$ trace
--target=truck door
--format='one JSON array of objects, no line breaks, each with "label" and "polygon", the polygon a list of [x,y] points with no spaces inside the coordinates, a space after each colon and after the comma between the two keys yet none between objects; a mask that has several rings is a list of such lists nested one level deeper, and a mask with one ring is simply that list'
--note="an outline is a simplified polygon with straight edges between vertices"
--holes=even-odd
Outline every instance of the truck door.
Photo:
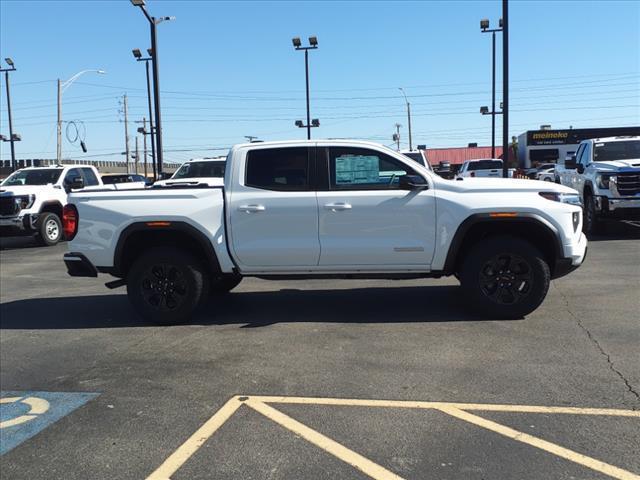
[{"label": "truck door", "polygon": [[435,201],[433,189],[407,191],[399,189],[399,176],[417,174],[411,167],[397,159],[376,150],[357,147],[318,147],[318,171],[328,171],[328,190],[318,191],[319,229],[321,249],[320,266],[350,267],[371,265],[408,267],[423,266],[428,269],[434,253],[435,233]]},{"label": "truck door", "polygon": [[318,209],[315,189],[311,187],[312,174],[315,170],[315,147],[283,147],[279,148],[256,148],[250,150],[235,164],[230,196],[228,217],[230,221],[230,245],[240,266],[248,270],[258,270],[262,267],[300,267],[317,266],[320,253],[318,233]]},{"label": "truck door", "polygon": [[590,159],[591,149],[591,142],[586,142],[583,147],[582,151],[577,159],[577,165],[581,165],[584,169],[582,174],[578,173],[577,168],[575,171],[575,183],[571,186],[579,192],[581,196],[583,195],[584,185],[585,171],[587,166],[591,163]]}]

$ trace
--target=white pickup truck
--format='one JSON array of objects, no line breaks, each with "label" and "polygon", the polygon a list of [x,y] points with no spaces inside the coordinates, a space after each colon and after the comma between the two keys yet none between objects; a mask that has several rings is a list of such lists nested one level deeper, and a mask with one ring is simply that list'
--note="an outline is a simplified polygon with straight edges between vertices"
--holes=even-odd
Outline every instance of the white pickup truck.
[{"label": "white pickup truck", "polygon": [[70,276],[97,276],[99,272],[117,277],[108,287],[126,286],[131,303],[144,318],[157,323],[168,324],[187,321],[210,293],[228,292],[246,276],[268,279],[345,278],[404,279],[456,275],[461,282],[464,301],[478,313],[495,318],[520,318],[537,308],[546,296],[551,279],[564,275],[582,264],[588,243],[581,231],[582,213],[575,190],[555,184],[527,180],[467,179],[462,183],[443,179],[399,153],[370,142],[325,140],[242,144],[231,148],[227,158],[224,186],[169,186],[123,191],[82,191],[72,194],[64,211],[64,230],[71,242],[64,258]]},{"label": "white pickup truck", "polygon": [[581,142],[575,156],[565,160],[564,164],[556,167],[555,174],[557,181],[578,191],[584,205],[584,224],[583,229],[586,234],[597,234],[604,228],[604,219],[611,218],[629,220],[640,220],[640,136],[626,136],[585,140]]},{"label": "white pickup truck", "polygon": [[104,188],[103,184],[95,167],[88,165],[58,165],[47,167],[28,167],[15,171],[0,184],[0,230],[2,236],[25,235],[35,235],[40,243],[47,246],[56,245],[62,238],[62,227],[61,223],[63,207],[67,202],[67,195],[72,188],[95,187]]}]

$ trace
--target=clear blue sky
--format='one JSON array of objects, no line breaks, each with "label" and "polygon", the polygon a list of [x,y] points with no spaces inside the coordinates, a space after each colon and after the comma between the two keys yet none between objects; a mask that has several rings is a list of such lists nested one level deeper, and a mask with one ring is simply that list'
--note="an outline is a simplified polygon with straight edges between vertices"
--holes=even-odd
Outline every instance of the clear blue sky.
[{"label": "clear blue sky", "polygon": [[[224,153],[212,150],[244,141],[243,135],[256,135],[265,140],[303,138],[306,132],[293,126],[295,120],[305,117],[303,54],[292,49],[291,37],[317,35],[320,49],[311,53],[312,117],[321,119],[321,127],[313,131],[314,137],[346,137],[370,139],[390,145],[395,122],[400,123],[404,147],[407,141],[405,104],[397,87],[404,86],[412,104],[414,144],[433,146],[462,146],[470,142],[490,144],[490,118],[479,115],[479,107],[490,103],[491,37],[480,33],[479,20],[487,16],[495,26],[501,15],[501,1],[445,2],[275,2],[147,1],[149,11],[156,16],[175,15],[177,20],[159,25],[159,42],[165,159],[181,161],[198,156]],[[133,60],[131,48],[149,48],[148,25],[141,12],[125,0],[101,1],[1,1],[0,6],[0,57],[12,56],[18,70],[11,75],[14,128],[24,139],[17,146],[18,158],[55,158],[56,78],[66,79],[84,68],[103,68],[108,75],[86,74],[68,89],[64,96],[64,120],[83,120],[89,154],[83,155],[78,145],[64,141],[65,158],[119,159],[124,148],[124,127],[119,98],[127,92],[130,102],[130,120],[139,120],[146,112],[144,65]],[[640,1],[583,2],[515,1],[510,3],[511,136],[547,123],[555,128],[640,125]],[[4,78],[2,83],[0,132],[8,134]],[[6,142],[0,153],[2,160],[10,157]],[[501,40],[498,36],[498,66],[501,58]]]}]

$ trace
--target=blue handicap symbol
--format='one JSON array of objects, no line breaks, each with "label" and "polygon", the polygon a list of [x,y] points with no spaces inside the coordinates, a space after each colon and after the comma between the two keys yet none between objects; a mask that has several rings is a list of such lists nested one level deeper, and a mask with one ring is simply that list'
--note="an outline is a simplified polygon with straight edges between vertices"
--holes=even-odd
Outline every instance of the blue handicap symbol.
[{"label": "blue handicap symbol", "polygon": [[0,391],[0,456],[6,453],[21,443],[32,437],[47,427],[99,395],[98,393],[51,392],[33,391]]}]

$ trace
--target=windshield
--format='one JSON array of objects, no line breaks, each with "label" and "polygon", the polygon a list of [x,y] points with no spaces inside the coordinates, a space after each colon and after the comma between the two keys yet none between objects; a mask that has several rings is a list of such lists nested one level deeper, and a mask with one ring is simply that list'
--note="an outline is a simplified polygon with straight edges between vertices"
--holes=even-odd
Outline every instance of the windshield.
[{"label": "windshield", "polygon": [[21,170],[14,173],[7,178],[2,184],[3,186],[22,185],[43,185],[56,183],[60,176],[63,169],[35,169],[33,170]]},{"label": "windshield", "polygon": [[424,166],[424,160],[422,154],[418,152],[410,152],[402,154],[414,161]]},{"label": "windshield", "polygon": [[224,177],[225,171],[225,161],[203,161],[201,162],[190,162],[182,165],[178,171],[177,170],[171,179],[191,178],[200,177],[209,177],[220,178]]},{"label": "windshield", "polygon": [[640,140],[631,140],[627,141],[620,141],[595,144],[594,161],[609,161],[631,159],[640,159]]},{"label": "windshield", "polygon": [[474,161],[469,163],[468,168],[469,171],[477,170],[481,170],[502,169],[502,160],[481,160],[479,161]]}]

